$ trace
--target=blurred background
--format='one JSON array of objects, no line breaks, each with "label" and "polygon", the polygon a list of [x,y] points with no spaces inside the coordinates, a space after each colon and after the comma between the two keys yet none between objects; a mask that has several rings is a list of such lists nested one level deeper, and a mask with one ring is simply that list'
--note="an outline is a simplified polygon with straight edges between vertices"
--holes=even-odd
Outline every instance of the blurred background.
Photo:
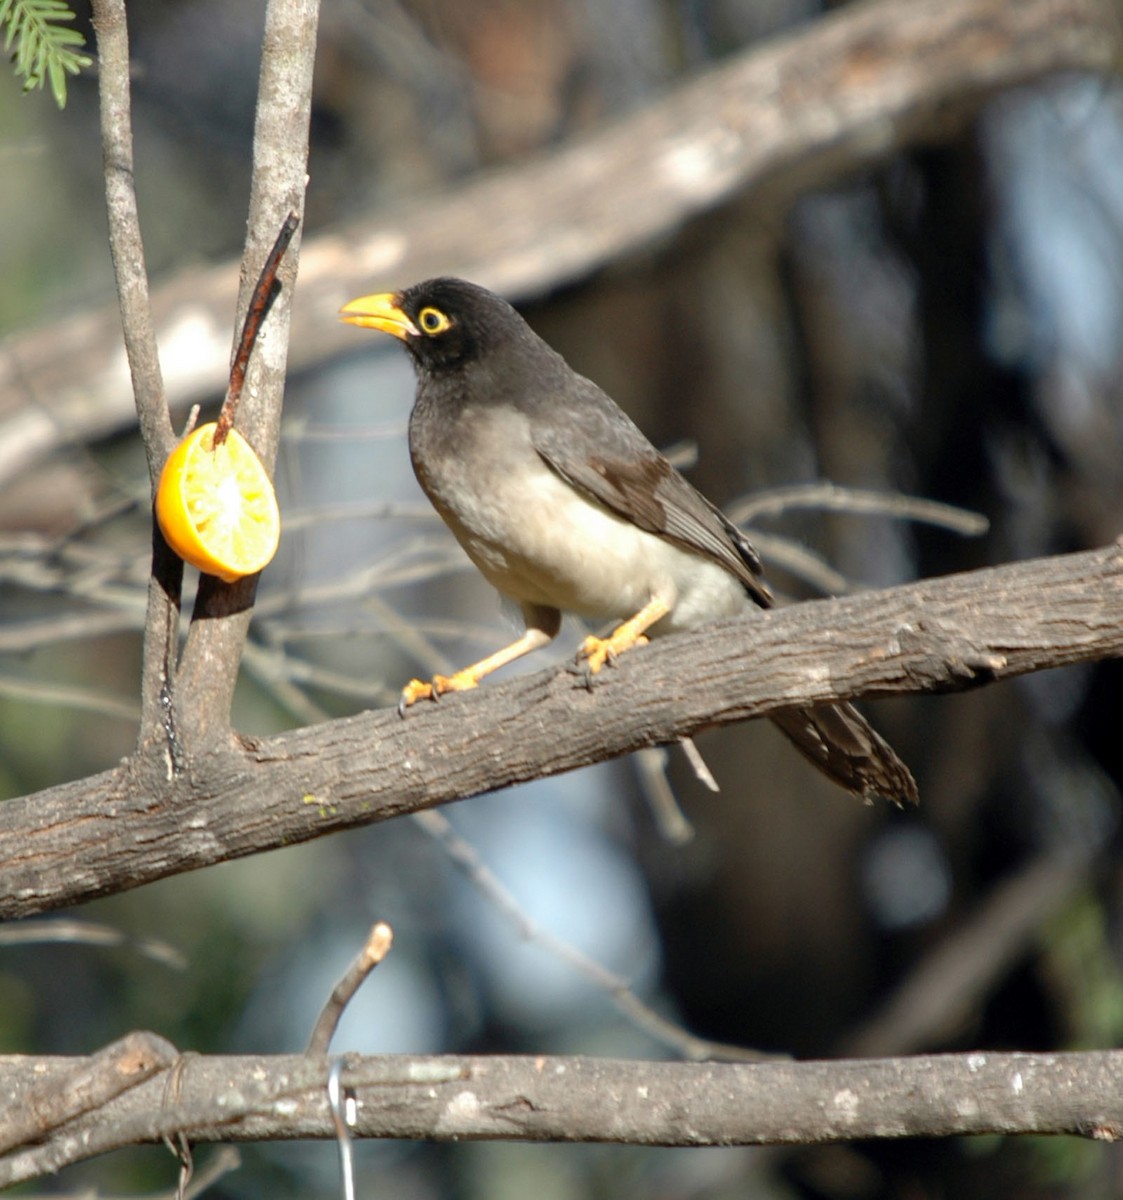
[{"label": "blurred background", "polygon": [[[1113,1047],[1123,1034],[1119,874],[1120,668],[1115,662],[1049,672],[963,695],[879,702],[866,710],[916,772],[924,803],[915,813],[863,807],[821,779],[767,726],[734,727],[698,740],[722,792],[708,793],[677,753],[665,765],[691,836],[667,828],[661,764],[648,755],[451,806],[435,822],[397,821],[151,885],[65,914],[119,930],[120,945],[0,943],[0,1052],[85,1053],[137,1027],[199,1052],[289,1052],[303,1047],[320,1006],[377,918],[394,926],[396,947],[349,1008],[335,1050],[572,1053],[659,1057],[682,1051],[627,1022],[607,993],[519,930],[477,878],[489,872],[534,923],[628,981],[644,1003],[698,1037],[805,1057],[959,1050]],[[520,301],[528,320],[576,366],[604,386],[661,447],[686,446],[692,481],[720,505],[813,481],[932,498],[986,516],[985,536],[796,502],[756,512],[752,527],[780,592],[795,597],[873,586],[1110,543],[1123,522],[1123,94],[1115,81],[1066,74],[993,95],[972,118],[794,199],[754,190],[585,279]],[[328,0],[322,14],[305,237],[439,191],[596,129],[767,38],[808,28],[838,5],[792,0]],[[237,702],[237,727],[261,734],[394,702],[404,681],[473,660],[507,639],[505,617],[416,488],[403,439],[414,382],[404,355],[386,339],[355,333],[353,351],[290,378],[277,476],[285,524],[280,555],[264,576]],[[64,443],[0,490],[0,796],[15,796],[107,768],[132,749],[149,538],[148,482],[138,435],[130,429]],[[383,1144],[358,1146],[358,1190],[407,1198],[761,1197],[1107,1196],[1123,1185],[1120,1150],[1070,1139],[966,1139],[789,1150],[644,1150],[614,1147]],[[137,182],[149,268],[157,283],[238,253],[245,226],[262,0],[151,0],[131,7]],[[65,112],[0,69],[1,336],[78,321],[112,301],[93,72],[74,80]],[[210,1192],[235,1197],[334,1195],[340,1185],[333,1145],[252,1146]],[[173,1160],[154,1148],[87,1163],[51,1182],[51,1191],[141,1192],[170,1186]],[[465,838],[478,860],[475,882],[449,858],[447,837]],[[582,631],[569,623],[552,658],[571,656]],[[414,280],[371,278],[370,291]]]}]

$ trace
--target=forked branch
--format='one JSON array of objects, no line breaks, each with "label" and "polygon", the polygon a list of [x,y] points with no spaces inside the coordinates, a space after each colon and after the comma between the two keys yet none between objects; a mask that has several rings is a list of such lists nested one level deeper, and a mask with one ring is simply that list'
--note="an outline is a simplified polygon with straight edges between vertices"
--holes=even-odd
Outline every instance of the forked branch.
[{"label": "forked branch", "polygon": [[[537,295],[575,280],[668,234],[697,215],[765,183],[784,195],[822,186],[970,119],[993,94],[1060,71],[1113,71],[1119,61],[1120,25],[1112,0],[870,0],[841,7],[784,37],[763,42],[602,131],[535,160],[307,241],[290,360],[304,370],[356,345],[352,332],[335,321],[339,304],[380,281],[396,287],[438,272],[462,274],[518,298]],[[116,370],[117,311],[107,309],[13,336],[0,344],[0,486],[66,439],[102,437],[132,419]],[[228,362],[221,352],[236,269],[230,263],[182,272],[153,296],[160,336],[198,327],[198,355],[181,355],[185,368],[167,378],[169,398],[177,411],[224,390]]]}]

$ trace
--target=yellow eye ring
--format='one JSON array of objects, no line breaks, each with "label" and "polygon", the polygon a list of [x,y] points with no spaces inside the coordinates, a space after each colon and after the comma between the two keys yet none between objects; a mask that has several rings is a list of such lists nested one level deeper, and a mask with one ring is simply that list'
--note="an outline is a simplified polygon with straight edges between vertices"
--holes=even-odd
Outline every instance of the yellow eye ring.
[{"label": "yellow eye ring", "polygon": [[451,327],[452,321],[440,310],[430,305],[420,310],[418,317],[418,325],[425,334],[432,336],[442,333]]}]

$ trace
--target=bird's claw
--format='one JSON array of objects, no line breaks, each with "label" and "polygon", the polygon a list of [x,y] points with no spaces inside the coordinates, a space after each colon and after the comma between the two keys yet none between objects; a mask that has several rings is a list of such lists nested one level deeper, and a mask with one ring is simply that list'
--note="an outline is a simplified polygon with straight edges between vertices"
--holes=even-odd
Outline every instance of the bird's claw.
[{"label": "bird's claw", "polygon": [[397,707],[400,716],[404,717],[407,709],[421,699],[430,698],[433,694],[432,688],[430,684],[417,679],[411,679],[407,685],[402,689]]},{"label": "bird's claw", "polygon": [[451,676],[435,675],[430,682],[412,679],[402,690],[398,705],[399,716],[405,717],[405,711],[420,700],[430,699],[438,702],[443,694],[450,692],[467,690],[478,686],[478,679],[467,672],[459,672]]},{"label": "bird's claw", "polygon": [[591,691],[593,678],[605,665],[614,666],[619,655],[630,648],[647,644],[649,640],[644,634],[622,636],[618,630],[606,638],[601,638],[591,635],[585,639],[577,655],[576,668],[583,677],[586,687]]}]

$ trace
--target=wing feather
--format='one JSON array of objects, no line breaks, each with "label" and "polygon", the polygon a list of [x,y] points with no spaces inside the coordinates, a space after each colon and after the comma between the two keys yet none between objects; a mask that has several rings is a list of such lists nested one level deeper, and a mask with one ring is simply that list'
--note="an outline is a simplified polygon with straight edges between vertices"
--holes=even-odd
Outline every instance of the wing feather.
[{"label": "wing feather", "polygon": [[579,404],[565,406],[563,423],[558,420],[556,405],[538,407],[531,423],[533,445],[541,458],[569,484],[641,528],[721,566],[740,581],[752,599],[763,608],[772,606],[771,593],[763,582],[761,560],[745,535],[699,492],[654,447],[632,421],[589,380],[579,377],[582,393]]}]

